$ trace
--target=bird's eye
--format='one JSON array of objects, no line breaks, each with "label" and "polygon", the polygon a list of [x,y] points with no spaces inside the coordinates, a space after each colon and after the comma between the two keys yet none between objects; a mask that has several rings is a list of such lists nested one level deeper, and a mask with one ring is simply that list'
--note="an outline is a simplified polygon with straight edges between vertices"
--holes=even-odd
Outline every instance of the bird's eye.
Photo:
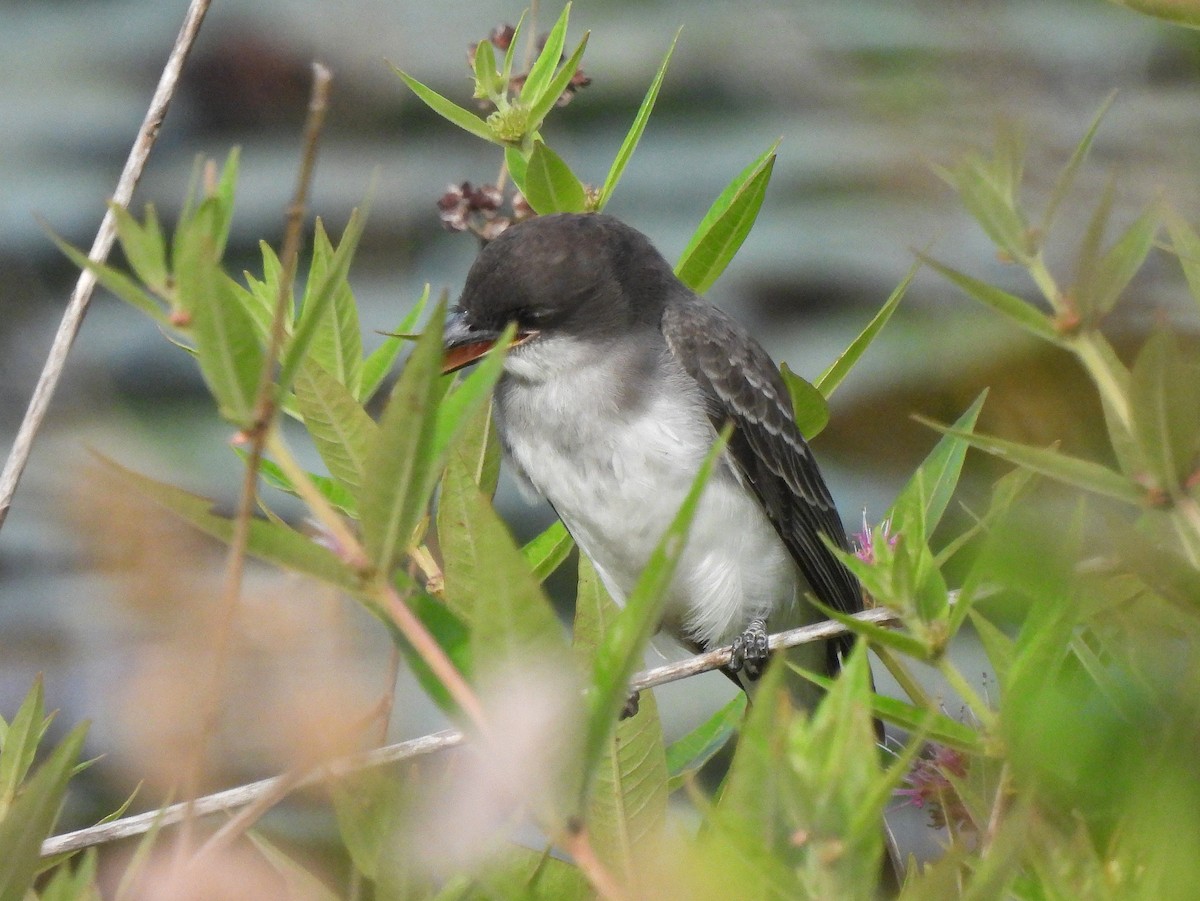
[{"label": "bird's eye", "polygon": [[529,325],[538,326],[543,325],[552,318],[552,311],[542,308],[525,308],[518,311],[516,317],[516,321],[523,325]]}]

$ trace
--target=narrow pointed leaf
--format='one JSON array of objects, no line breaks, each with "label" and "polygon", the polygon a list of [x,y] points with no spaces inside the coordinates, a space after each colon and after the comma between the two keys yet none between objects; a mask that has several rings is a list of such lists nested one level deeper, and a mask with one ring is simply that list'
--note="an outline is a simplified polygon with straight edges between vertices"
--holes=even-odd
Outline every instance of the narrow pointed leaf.
[{"label": "narrow pointed leaf", "polygon": [[368,355],[363,363],[360,391],[355,398],[364,403],[372,397],[393,366],[404,340],[401,336],[414,330],[424,312],[430,296],[430,285],[426,283],[420,297],[410,312],[405,316],[392,334],[388,336],[382,344]]},{"label": "narrow pointed leaf", "polygon": [[364,540],[369,555],[381,573],[390,573],[407,546],[429,502],[436,470],[433,448],[442,354],[442,336],[445,308],[444,300],[438,304],[422,335],[418,340],[394,388],[379,425],[379,430],[369,449],[363,482],[358,499]]},{"label": "narrow pointed leaf", "polygon": [[493,134],[486,122],[467,110],[460,107],[436,92],[417,81],[394,66],[393,70],[418,97],[435,112],[453,124],[486,141],[498,144],[502,143]]},{"label": "narrow pointed leaf", "polygon": [[496,67],[494,49],[490,41],[485,39],[479,42],[476,46],[474,57],[474,67],[476,86],[474,96],[479,99],[494,97],[502,85]]},{"label": "narrow pointed leaf", "polygon": [[922,417],[915,417],[918,421],[946,434],[962,438],[972,446],[1061,482],[1079,487],[1091,492],[1141,506],[1145,499],[1143,489],[1122,475],[1096,463],[1068,456],[1055,450],[1033,447],[988,436],[974,434],[939,425]]},{"label": "narrow pointed leaf", "polygon": [[331,891],[320,878],[309,872],[298,862],[291,858],[256,830],[249,830],[246,836],[261,855],[283,880],[287,898],[302,898],[308,901],[339,901],[340,896]]},{"label": "narrow pointed leaf", "polygon": [[310,359],[301,366],[293,385],[298,406],[313,442],[332,476],[356,496],[360,490],[366,467],[368,450],[379,428],[346,387],[314,361]]},{"label": "narrow pointed leaf", "polygon": [[[248,551],[251,555],[289,570],[313,577],[353,594],[361,594],[362,587],[359,577],[333,553],[313,540],[287,527],[265,520],[256,518],[251,520]],[[212,512],[213,501],[132,471],[97,453],[96,459],[105,471],[159,505],[190,523],[201,531],[227,544],[232,540],[234,525],[233,519]]]},{"label": "narrow pointed leaf", "polygon": [[[322,496],[336,509],[341,511],[352,519],[358,519],[356,497],[340,482],[330,477],[315,473],[307,473],[307,477]],[[260,475],[264,484],[299,498],[300,494],[296,487],[277,463],[264,457],[260,462]],[[260,509],[270,520],[286,527],[286,523],[276,517],[271,510],[264,505],[260,505]],[[248,455],[239,450],[238,454],[243,460],[248,459]]]},{"label": "narrow pointed leaf", "polygon": [[736,731],[745,714],[747,699],[744,692],[739,692],[703,723],[670,744],[666,750],[666,762],[669,775],[668,790],[672,791],[701,768],[719,751],[725,746]]},{"label": "narrow pointed leaf", "polygon": [[582,184],[563,160],[543,143],[537,141],[528,162],[523,190],[526,199],[538,214],[545,215],[561,212],[583,212],[586,206],[586,194]]},{"label": "narrow pointed leaf", "polygon": [[775,161],[774,144],[771,149],[740,174],[716,200],[702,221],[675,269],[676,276],[698,294],[704,293],[724,271],[750,231],[761,207]]},{"label": "narrow pointed leaf", "polygon": [[234,147],[228,154],[215,190],[212,197],[216,202],[216,213],[213,232],[218,260],[223,257],[231,226],[234,206],[234,195],[240,167],[240,148]]},{"label": "narrow pointed leaf", "polygon": [[504,153],[506,166],[515,186],[525,196],[527,191],[526,185],[528,162],[519,148],[511,145],[505,147]]},{"label": "narrow pointed leaf", "polygon": [[[932,535],[948,506],[957,485],[968,445],[967,440],[945,434],[918,468],[919,480],[916,474],[900,492],[893,510],[903,502],[903,498],[914,492],[920,495],[928,535]],[[987,396],[985,389],[954,424],[953,428],[966,433],[972,433]]]},{"label": "narrow pointed leaf", "polygon": [[789,392],[796,424],[804,438],[810,441],[818,435],[827,425],[830,415],[829,408],[825,397],[815,386],[794,373],[784,362],[780,368],[780,373]]},{"label": "narrow pointed leaf", "polygon": [[44,712],[44,690],[42,677],[38,675],[10,724],[4,730],[0,754],[0,821],[5,817],[19,786],[25,778],[33,762],[40,743],[50,722]]},{"label": "narrow pointed leaf", "polygon": [[529,570],[513,538],[485,496],[475,486],[464,486],[462,490],[441,499],[444,515],[440,520],[444,530],[439,537],[444,559],[445,593],[449,606],[471,628],[471,659],[478,672],[513,665],[523,659],[537,659],[540,664],[565,664],[566,645],[563,629],[536,579]]},{"label": "narrow pointed leaf", "polygon": [[539,582],[543,582],[564,563],[574,547],[574,541],[561,521],[557,520],[537,536],[525,544],[523,552],[527,563]]},{"label": "narrow pointed leaf", "polygon": [[1063,344],[1062,338],[1055,329],[1050,319],[1031,304],[1023,299],[938,262],[923,254],[917,254],[921,260],[954,283],[969,295],[1007,318],[1015,324],[1037,336],[1055,344]]},{"label": "narrow pointed leaf", "polygon": [[146,291],[132,278],[109,265],[92,261],[86,254],[71,245],[51,231],[47,231],[51,239],[63,254],[75,265],[92,273],[100,285],[117,297],[148,316],[165,329],[170,327],[163,303]]},{"label": "narrow pointed leaf", "polygon": [[534,62],[522,87],[520,95],[521,101],[528,106],[532,107],[541,99],[549,84],[562,56],[571,7],[569,2],[564,7],[557,21],[547,36],[545,44]]},{"label": "narrow pointed leaf", "polygon": [[[362,341],[356,305],[348,283],[344,278],[335,279],[329,299],[320,313],[321,321],[316,324],[306,352],[328,372],[355,395],[361,387]],[[313,312],[310,308],[319,299],[315,296],[321,288],[336,254],[319,218],[315,226],[313,256],[301,312],[301,319]]]},{"label": "narrow pointed leaf", "polygon": [[1173,208],[1164,207],[1164,220],[1171,239],[1173,249],[1178,258],[1194,301],[1200,306],[1200,237]]},{"label": "narrow pointed leaf", "polygon": [[[351,328],[346,322],[346,306],[353,307],[353,298],[346,297],[341,301],[343,312],[330,317],[329,312],[338,292],[349,292],[345,281],[365,223],[365,216],[354,210],[345,228],[336,251],[331,258],[318,286],[307,295],[294,333],[284,353],[277,382],[284,389],[289,387],[318,330],[324,327],[338,330]],[[355,349],[351,352],[355,357],[362,351],[356,337],[341,336],[330,337],[331,353],[343,356],[345,344],[350,343]],[[352,372],[347,371],[347,386],[354,392]],[[354,313],[353,331],[357,336],[357,321]],[[357,369],[357,364],[347,364],[351,370]]]},{"label": "narrow pointed leaf", "polygon": [[147,205],[145,225],[139,223],[128,209],[114,202],[109,202],[109,209],[113,213],[123,252],[137,277],[153,291],[162,294],[167,290],[168,271],[165,241],[153,205]]},{"label": "narrow pointed leaf", "polygon": [[813,384],[826,399],[830,398],[835,391],[890,319],[922,264],[918,259],[912,266],[881,308],[849,346],[816,380]]},{"label": "narrow pointed leaf", "polygon": [[1100,124],[1110,108],[1116,96],[1115,89],[1103,101],[1083,137],[1075,148],[1069,161],[1057,180],[1043,216],[1040,230],[1043,234],[1047,233],[1053,223],[1062,202],[1070,191],[1079,168],[1089,151]]},{"label": "narrow pointed leaf", "polygon": [[505,52],[501,73],[501,82],[502,90],[506,90],[512,76],[514,59],[520,43],[526,18],[529,10],[524,10],[521,15],[515,28],[508,47]]},{"label": "narrow pointed leaf", "polygon": [[[625,884],[634,884],[641,849],[658,844],[666,821],[667,799],[667,770],[662,731],[653,692],[642,692],[637,714],[618,722],[601,757],[592,782],[586,817],[590,838],[602,862],[619,876]],[[589,561],[581,558],[574,627],[575,647],[585,659],[595,654],[606,632],[618,614],[618,609],[605,590]]]},{"label": "narrow pointed leaf", "polygon": [[53,829],[66,789],[82,748],[87,726],[85,722],[72,729],[46,760],[25,783],[0,825],[0,901],[25,901],[40,867],[39,853],[41,845]]},{"label": "narrow pointed leaf", "polygon": [[629,680],[641,659],[645,646],[658,624],[668,589],[685,546],[692,521],[714,466],[724,450],[729,434],[727,427],[707,455],[679,511],[651,554],[648,563],[596,655],[594,663],[585,748],[584,772],[590,772],[592,763],[599,759],[618,713],[626,701]]},{"label": "narrow pointed leaf", "polygon": [[1174,495],[1195,470],[1200,443],[1200,370],[1183,357],[1173,336],[1163,331],[1157,331],[1148,339],[1139,353],[1133,369],[1130,398],[1135,432],[1148,464],[1161,487]]},{"label": "narrow pointed leaf", "polygon": [[642,136],[657,99],[668,67],[682,29],[676,32],[655,76],[615,157],[601,189],[596,207],[597,211],[601,211],[605,208]]},{"label": "narrow pointed leaf", "polygon": [[1141,267],[1153,245],[1158,232],[1160,220],[1157,204],[1151,204],[1130,226],[1126,231],[1108,250],[1098,262],[1094,281],[1095,293],[1093,303],[1098,315],[1103,315],[1111,311],[1120,296]]},{"label": "narrow pointed leaf", "polygon": [[578,69],[591,33],[586,33],[571,56],[563,65],[537,101],[531,103],[528,132],[532,134],[540,128],[542,122],[566,89]]}]

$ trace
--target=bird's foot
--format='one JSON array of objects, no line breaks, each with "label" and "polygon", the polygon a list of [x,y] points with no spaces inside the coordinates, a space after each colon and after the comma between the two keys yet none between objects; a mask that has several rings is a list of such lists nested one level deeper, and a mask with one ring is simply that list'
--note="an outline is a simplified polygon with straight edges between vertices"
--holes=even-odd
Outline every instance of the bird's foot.
[{"label": "bird's foot", "polygon": [[637,691],[631,691],[628,696],[619,716],[620,721],[633,717],[639,712],[640,700],[640,693]]},{"label": "bird's foot", "polygon": [[769,654],[768,649],[768,636],[765,621],[761,619],[754,619],[742,634],[733,640],[729,668],[733,672],[744,671],[747,678],[754,680],[758,679],[764,671]]}]

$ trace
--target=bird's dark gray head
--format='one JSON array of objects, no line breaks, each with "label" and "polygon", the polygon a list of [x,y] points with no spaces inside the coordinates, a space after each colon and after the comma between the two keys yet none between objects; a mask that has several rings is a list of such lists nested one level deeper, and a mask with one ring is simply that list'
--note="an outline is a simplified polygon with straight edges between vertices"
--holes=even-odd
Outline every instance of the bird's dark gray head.
[{"label": "bird's dark gray head", "polygon": [[447,370],[465,365],[478,357],[510,323],[517,326],[518,340],[533,340],[535,335],[559,335],[598,340],[658,324],[668,297],[681,287],[670,266],[644,235],[613,217],[600,214],[563,214],[538,217],[509,228],[483,249],[470,270],[460,298],[446,327]]}]

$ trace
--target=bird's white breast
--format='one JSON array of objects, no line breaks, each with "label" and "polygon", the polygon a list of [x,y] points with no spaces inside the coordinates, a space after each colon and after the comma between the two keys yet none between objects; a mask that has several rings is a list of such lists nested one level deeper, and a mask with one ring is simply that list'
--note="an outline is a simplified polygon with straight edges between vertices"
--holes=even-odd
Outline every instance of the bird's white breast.
[{"label": "bird's white breast", "polygon": [[[660,538],[678,511],[715,436],[698,386],[662,348],[650,342],[603,354],[566,336],[532,342],[511,353],[497,393],[497,416],[508,459],[518,475],[550,502],[619,603],[628,595]],[[756,499],[740,482],[731,465],[720,466],[705,491],[669,594],[663,625],[677,636],[707,647],[727,643],[753,619],[794,605],[799,578],[789,554]],[[666,390],[644,390],[650,384]]]}]

